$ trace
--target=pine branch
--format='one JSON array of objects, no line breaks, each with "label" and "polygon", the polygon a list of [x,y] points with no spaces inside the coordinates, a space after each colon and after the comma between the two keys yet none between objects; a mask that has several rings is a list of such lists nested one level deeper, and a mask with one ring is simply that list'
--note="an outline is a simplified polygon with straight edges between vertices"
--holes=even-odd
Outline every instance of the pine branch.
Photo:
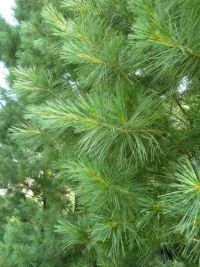
[{"label": "pine branch", "polygon": [[[40,108],[29,108],[29,114],[25,115],[27,119],[39,119],[40,123],[44,130],[47,130],[57,137],[65,133],[70,127],[74,128],[75,132],[81,134],[79,145],[80,150],[84,153],[92,155],[97,155],[101,158],[105,158],[110,152],[114,145],[119,158],[122,159],[126,155],[130,155],[141,160],[147,159],[148,153],[148,146],[151,150],[152,156],[159,148],[156,138],[158,135],[159,131],[152,128],[158,117],[160,116],[159,111],[159,104],[154,102],[153,98],[144,96],[143,93],[136,98],[136,105],[129,115],[125,109],[126,105],[123,98],[115,97],[106,98],[106,96],[96,95],[89,96],[85,99],[81,97],[76,104],[69,103],[67,106],[64,102],[48,103],[48,108],[47,106]],[[117,105],[121,102],[121,108]],[[106,107],[102,111],[102,106]]]}]

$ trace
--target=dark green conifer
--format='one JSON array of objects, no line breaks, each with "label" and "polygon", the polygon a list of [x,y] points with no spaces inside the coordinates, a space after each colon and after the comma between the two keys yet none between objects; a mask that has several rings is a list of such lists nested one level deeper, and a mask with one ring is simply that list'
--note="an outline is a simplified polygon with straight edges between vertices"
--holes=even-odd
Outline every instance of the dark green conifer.
[{"label": "dark green conifer", "polygon": [[[5,165],[10,163],[15,151],[20,152],[16,165],[19,170],[15,183],[9,184],[16,173],[7,171],[11,178],[1,175],[10,187],[8,194],[0,200],[0,208],[6,215],[2,221],[0,251],[1,267],[50,266],[119,267],[123,266],[166,267],[200,266],[199,250],[200,246],[200,165],[198,148],[199,144],[199,94],[200,36],[200,5],[198,0],[155,0],[103,0],[33,1],[18,0],[15,14],[20,24],[13,28],[1,22],[4,31],[8,36],[8,49],[1,53],[1,57],[10,68],[11,86],[18,99],[1,109],[2,119],[8,126],[1,124],[7,131],[1,138],[4,146],[9,139],[9,153],[5,155],[6,164],[0,164],[0,173],[5,171]],[[13,45],[11,32],[18,36],[15,46],[14,58],[10,59],[9,50]],[[25,189],[31,190],[32,198],[28,197]],[[19,114],[12,111],[15,105],[19,108]],[[0,48],[4,45],[1,41]]]}]

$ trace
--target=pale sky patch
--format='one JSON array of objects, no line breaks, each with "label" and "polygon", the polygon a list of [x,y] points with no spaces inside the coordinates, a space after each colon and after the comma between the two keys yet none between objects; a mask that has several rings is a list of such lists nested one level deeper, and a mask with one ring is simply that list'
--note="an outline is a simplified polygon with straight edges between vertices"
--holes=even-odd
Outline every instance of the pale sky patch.
[{"label": "pale sky patch", "polygon": [[[13,9],[15,6],[15,0],[0,0],[0,14],[8,23],[12,25],[16,25],[17,23],[17,22],[14,17],[13,14],[14,13]],[[9,73],[7,69],[3,63],[1,61],[0,64],[0,87],[7,89],[9,88],[9,87],[7,83],[6,78]]]},{"label": "pale sky patch", "polygon": [[17,23],[17,22],[14,17],[13,14],[14,13],[13,9],[15,6],[15,0],[0,0],[0,15],[5,18],[7,22],[13,25],[16,25]]},{"label": "pale sky patch", "polygon": [[6,78],[9,73],[8,70],[2,62],[0,62],[0,87],[6,89],[10,88],[9,87],[7,83]]}]

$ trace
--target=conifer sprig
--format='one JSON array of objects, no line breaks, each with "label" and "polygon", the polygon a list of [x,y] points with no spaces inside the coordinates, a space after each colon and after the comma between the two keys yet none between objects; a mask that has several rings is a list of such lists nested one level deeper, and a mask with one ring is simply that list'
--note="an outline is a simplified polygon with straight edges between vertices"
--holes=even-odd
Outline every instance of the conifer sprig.
[{"label": "conifer sprig", "polygon": [[[141,65],[152,62],[149,66],[145,67],[145,71],[156,72],[157,77],[165,76],[166,72],[170,73],[170,77],[176,79],[180,79],[186,76],[192,78],[196,77],[196,70],[199,65],[200,56],[198,43],[199,43],[198,27],[197,26],[199,22],[199,6],[198,1],[194,0],[192,6],[189,0],[183,1],[170,1],[166,6],[164,1],[158,1],[154,4],[148,0],[144,0],[143,4],[139,3],[136,5],[138,9],[137,11],[139,15],[134,26],[134,34],[130,34],[130,38],[134,44],[134,47],[138,47],[138,51],[145,51],[145,58],[139,57]],[[181,13],[177,11],[181,9]]]},{"label": "conifer sprig", "polygon": [[94,155],[103,159],[115,148],[115,151],[121,159],[128,156],[133,156],[141,161],[147,159],[149,152],[151,156],[154,156],[159,149],[157,138],[160,132],[154,128],[160,115],[160,109],[158,103],[150,96],[145,96],[143,93],[136,96],[135,104],[129,112],[126,108],[126,103],[123,96],[106,96],[97,94],[81,98],[75,103],[69,103],[67,104],[59,101],[52,103],[49,102],[45,107],[36,108],[32,107],[26,115],[27,119],[35,120],[39,119],[41,127],[51,133],[55,137],[62,135],[71,127],[73,127],[76,133],[80,133],[79,145],[80,151],[90,155]]},{"label": "conifer sprig", "polygon": [[[196,243],[196,246],[199,242],[200,235],[199,230],[200,202],[200,189],[199,191],[200,180],[199,169],[200,171],[199,160],[184,158],[177,163],[172,164],[172,172],[168,174],[168,177],[171,181],[170,188],[169,186],[171,192],[169,192],[162,196],[163,203],[167,217],[171,217],[171,221],[174,221],[175,216],[177,219],[172,227],[172,231],[181,235],[182,235],[185,240],[186,246],[184,250],[186,253],[187,247],[190,248],[191,243]],[[191,254],[195,252],[193,251]]]}]

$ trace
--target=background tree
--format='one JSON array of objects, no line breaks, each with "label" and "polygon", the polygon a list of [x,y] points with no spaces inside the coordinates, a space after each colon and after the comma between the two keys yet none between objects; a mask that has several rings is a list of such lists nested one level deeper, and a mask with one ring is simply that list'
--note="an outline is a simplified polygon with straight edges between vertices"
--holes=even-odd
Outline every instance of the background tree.
[{"label": "background tree", "polygon": [[[68,191],[65,188],[63,178],[58,176],[56,172],[52,173],[50,166],[53,160],[58,157],[57,152],[49,147],[43,147],[35,143],[36,151],[29,147],[24,140],[17,141],[10,137],[11,127],[15,127],[20,123],[25,123],[22,115],[29,103],[40,103],[51,96],[51,90],[47,90],[44,98],[37,99],[37,95],[29,98],[27,95],[18,95],[11,90],[1,89],[1,100],[2,106],[0,111],[1,117],[0,129],[1,134],[0,136],[1,150],[0,154],[1,162],[0,166],[1,188],[9,189],[7,193],[0,201],[0,207],[2,216],[1,225],[0,266],[66,266],[66,256],[59,248],[59,239],[58,234],[54,233],[54,226],[57,222],[58,218],[69,209]],[[10,70],[10,74],[8,79],[12,88],[15,78],[15,73],[11,70],[18,65],[25,67],[32,65],[44,70],[49,66],[55,66],[54,57],[44,52],[47,48],[49,42],[42,29],[40,24],[41,20],[41,10],[43,7],[38,0],[33,3],[25,1],[17,1],[15,14],[19,24],[15,26],[8,25],[3,19],[1,24],[3,37],[0,45],[1,49],[1,58]],[[52,73],[47,74],[43,73],[46,77],[40,76],[43,82],[42,85],[38,79],[39,91],[43,86],[47,87],[48,79],[50,76],[52,81],[56,76],[62,75],[62,69],[58,63],[58,68],[52,68]],[[33,79],[37,78],[34,68],[31,74]],[[19,38],[14,40],[11,33]],[[30,19],[27,23],[22,21]],[[54,87],[58,86],[55,81]],[[26,89],[31,91],[31,87]],[[41,71],[37,70],[38,75]]]}]

